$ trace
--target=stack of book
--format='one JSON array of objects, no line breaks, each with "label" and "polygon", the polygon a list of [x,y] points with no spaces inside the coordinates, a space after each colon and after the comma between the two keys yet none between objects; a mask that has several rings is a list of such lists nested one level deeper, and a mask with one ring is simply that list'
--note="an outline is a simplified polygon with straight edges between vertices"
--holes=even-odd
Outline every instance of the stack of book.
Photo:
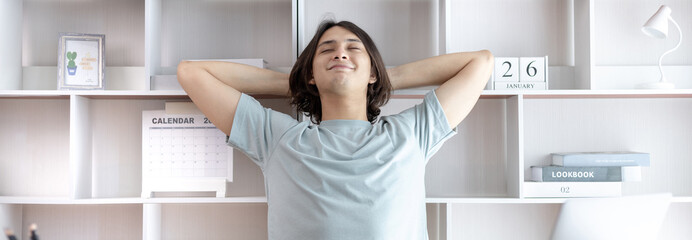
[{"label": "stack of book", "polygon": [[531,166],[531,181],[524,183],[524,197],[604,197],[621,196],[622,188],[622,182],[641,181],[641,168],[650,166],[650,154],[637,152],[579,152],[575,153],[552,153],[552,165],[540,166]]}]

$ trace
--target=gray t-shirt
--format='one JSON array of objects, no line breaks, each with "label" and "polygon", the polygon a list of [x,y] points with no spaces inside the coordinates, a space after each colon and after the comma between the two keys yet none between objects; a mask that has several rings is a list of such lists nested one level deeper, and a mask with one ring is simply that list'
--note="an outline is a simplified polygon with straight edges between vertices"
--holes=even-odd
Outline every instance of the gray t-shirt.
[{"label": "gray t-shirt", "polygon": [[318,125],[301,122],[287,115],[261,106],[253,97],[243,94],[238,104],[228,144],[243,152],[262,169],[265,180],[265,188],[268,204],[268,239],[397,239],[428,239],[427,233],[424,176],[426,163],[440,147],[444,141],[455,134],[456,130],[450,128],[435,93],[430,91],[422,103],[395,115],[383,116],[374,124],[359,120],[327,120]]}]

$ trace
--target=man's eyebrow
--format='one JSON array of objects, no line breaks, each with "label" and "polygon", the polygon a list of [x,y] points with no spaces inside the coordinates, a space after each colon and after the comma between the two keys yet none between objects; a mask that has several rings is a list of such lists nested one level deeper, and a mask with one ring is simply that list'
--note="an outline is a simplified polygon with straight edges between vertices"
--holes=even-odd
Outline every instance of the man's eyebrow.
[{"label": "man's eyebrow", "polygon": [[[318,44],[318,48],[323,45],[332,44],[336,42],[335,40],[329,40],[322,42]],[[347,42],[354,42],[363,43],[358,39],[350,38],[345,40]]]},{"label": "man's eyebrow", "polygon": [[317,47],[319,48],[320,46],[330,44],[335,43],[335,40],[329,40],[325,41],[321,43],[319,43]]}]

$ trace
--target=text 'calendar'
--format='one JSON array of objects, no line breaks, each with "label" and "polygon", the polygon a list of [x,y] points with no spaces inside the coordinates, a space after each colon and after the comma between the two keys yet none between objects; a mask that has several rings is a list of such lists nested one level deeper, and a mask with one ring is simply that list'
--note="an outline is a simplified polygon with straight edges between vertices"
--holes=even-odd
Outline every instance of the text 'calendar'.
[{"label": "text 'calendar'", "polygon": [[226,182],[232,181],[232,175],[233,155],[232,148],[226,145],[226,135],[215,127],[203,114],[169,114],[160,109],[159,111],[143,111],[142,134],[142,197],[151,197],[154,192],[188,192],[211,191],[216,192],[216,197],[225,197]]}]

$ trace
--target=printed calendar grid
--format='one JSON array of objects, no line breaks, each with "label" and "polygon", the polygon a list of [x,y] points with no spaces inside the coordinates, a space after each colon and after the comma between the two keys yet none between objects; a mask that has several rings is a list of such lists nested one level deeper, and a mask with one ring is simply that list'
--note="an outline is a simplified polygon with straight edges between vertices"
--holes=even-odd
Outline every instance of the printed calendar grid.
[{"label": "printed calendar grid", "polygon": [[147,165],[145,169],[150,177],[226,177],[228,147],[224,144],[225,140],[225,135],[220,131],[214,127],[149,127],[149,134],[148,153]]}]

